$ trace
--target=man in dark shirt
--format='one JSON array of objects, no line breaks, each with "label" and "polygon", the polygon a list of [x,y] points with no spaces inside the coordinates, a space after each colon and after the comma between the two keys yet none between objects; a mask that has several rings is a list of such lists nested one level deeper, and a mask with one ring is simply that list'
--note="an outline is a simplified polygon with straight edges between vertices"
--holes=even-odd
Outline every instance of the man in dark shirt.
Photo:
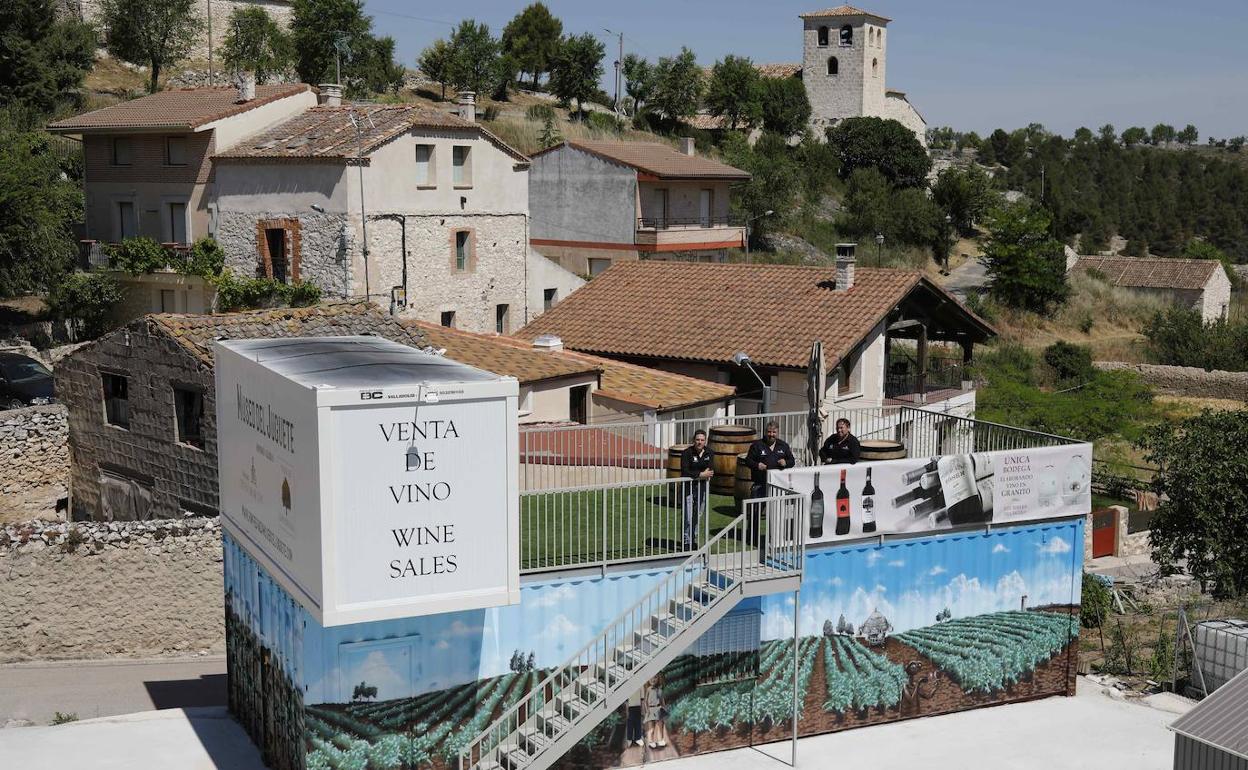
[{"label": "man in dark shirt", "polygon": [[819,451],[820,460],[825,464],[855,464],[860,458],[860,442],[850,431],[850,423],[848,419],[841,418],[836,421],[836,432],[828,438]]},{"label": "man in dark shirt", "polygon": [[681,453],[681,476],[693,480],[688,483],[688,489],[684,499],[684,511],[682,535],[682,550],[692,550],[697,544],[697,529],[700,512],[705,508],[709,482],[714,473],[712,467],[713,455],[707,448],[707,433],[700,429],[694,433],[693,443]]},{"label": "man in dark shirt", "polygon": [[[790,469],[795,466],[795,459],[788,444],[778,437],[778,424],[772,421],[767,423],[765,430],[765,437],[752,443],[747,454],[747,462],[751,470],[752,479],[751,498],[768,497],[767,480],[768,471]],[[755,545],[760,543],[761,506],[755,513],[752,529],[751,542]]]}]

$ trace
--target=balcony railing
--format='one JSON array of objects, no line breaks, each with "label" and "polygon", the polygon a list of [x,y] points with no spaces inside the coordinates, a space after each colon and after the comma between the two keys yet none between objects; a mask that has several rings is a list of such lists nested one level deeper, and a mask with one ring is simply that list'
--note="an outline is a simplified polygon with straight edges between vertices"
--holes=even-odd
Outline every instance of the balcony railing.
[{"label": "balcony railing", "polygon": [[637,217],[637,230],[657,230],[699,228],[732,227],[744,227],[745,223],[744,218],[737,215],[727,215],[729,216],[683,218],[671,217]]},{"label": "balcony railing", "polygon": [[888,372],[885,378],[885,398],[894,399],[915,395],[924,395],[936,391],[961,389],[963,381],[968,380],[968,371],[959,363],[948,363],[941,366],[930,367],[924,377],[912,368]]},{"label": "balcony railing", "polygon": [[[80,240],[79,245],[79,267],[84,270],[103,269],[110,269],[109,248],[119,245],[115,242],[109,242],[94,240]],[[173,267],[189,259],[192,244],[170,242],[161,244],[170,254],[169,266]]]}]

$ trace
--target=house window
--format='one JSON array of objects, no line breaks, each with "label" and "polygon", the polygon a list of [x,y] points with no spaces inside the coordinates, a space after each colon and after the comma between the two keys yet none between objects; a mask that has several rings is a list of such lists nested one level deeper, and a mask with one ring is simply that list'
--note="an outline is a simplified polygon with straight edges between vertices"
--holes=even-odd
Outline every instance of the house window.
[{"label": "house window", "polygon": [[296,218],[258,220],[256,226],[258,261],[256,273],[258,277],[267,277],[279,282],[292,284],[300,282],[300,255],[301,233],[300,221]]},{"label": "house window", "polygon": [[829,28],[826,26],[819,26],[817,33],[818,46],[825,47],[829,45]]},{"label": "house window", "polygon": [[166,155],[166,164],[170,166],[183,166],[187,165],[186,147],[186,138],[180,137],[167,137],[165,145]]},{"label": "house window", "polygon": [[878,59],[872,59],[872,77],[878,77]]},{"label": "house window", "polygon": [[102,387],[106,424],[128,429],[129,425],[128,390],[128,376],[105,372],[101,373]]},{"label": "house window", "polygon": [[160,313],[172,313],[176,312],[176,291],[169,289],[160,289]]},{"label": "house window", "polygon": [[845,25],[840,28],[840,44],[843,46],[853,46],[853,37],[854,33],[852,25]]},{"label": "house window", "polygon": [[587,424],[587,402],[589,394],[589,385],[583,385],[570,388],[569,393],[569,420],[574,423]]},{"label": "house window", "polygon": [[827,74],[831,76],[837,75],[839,71],[839,63],[837,57],[829,57],[827,61]]},{"label": "house window", "polygon": [[496,332],[501,335],[509,332],[509,304],[498,304],[496,307]]},{"label": "house window", "polygon": [[857,353],[846,357],[842,362],[838,370],[838,397],[848,397],[862,394],[862,379],[861,354]]},{"label": "house window", "polygon": [[557,288],[548,288],[544,290],[543,301],[543,308],[548,311],[557,303]]},{"label": "house window", "polygon": [[170,242],[181,244],[188,243],[187,222],[187,204],[183,202],[172,202],[167,205],[169,223],[168,236]]},{"label": "house window", "polygon": [[454,271],[463,272],[471,269],[473,264],[473,253],[472,232],[468,230],[456,230],[454,234]]},{"label": "house window", "polygon": [[659,229],[665,229],[668,225],[669,197],[669,191],[664,188],[659,188],[654,190],[654,204],[655,226]]},{"label": "house window", "polygon": [[131,137],[114,137],[112,141],[112,165],[119,166],[128,166],[132,165],[133,155],[133,147]]},{"label": "house window", "polygon": [[447,328],[454,328],[455,316],[455,311],[442,311],[440,318],[440,325]]},{"label": "house window", "polygon": [[197,390],[177,387],[173,388],[175,407],[177,431],[177,440],[181,443],[198,448],[203,448],[203,434],[202,427],[204,408],[203,392]]},{"label": "house window", "polygon": [[137,236],[137,219],[135,205],[134,201],[120,201],[117,203],[118,219],[118,227],[117,231],[118,241]]},{"label": "house window", "polygon": [[702,227],[711,227],[714,222],[713,218],[714,202],[714,191],[711,189],[701,189],[699,197],[699,222]]},{"label": "house window", "polygon": [[453,184],[457,186],[471,186],[472,182],[470,147],[466,146],[455,146],[453,149]]},{"label": "house window", "polygon": [[287,266],[286,231],[282,228],[266,228],[265,233],[266,244],[268,249],[268,277],[280,283],[287,283],[288,264]]},{"label": "house window", "polygon": [[597,276],[606,270],[611,266],[612,260],[607,258],[589,258],[588,263],[589,273],[591,277]]},{"label": "house window", "polygon": [[416,186],[435,186],[434,145],[418,144],[415,149],[416,171]]}]

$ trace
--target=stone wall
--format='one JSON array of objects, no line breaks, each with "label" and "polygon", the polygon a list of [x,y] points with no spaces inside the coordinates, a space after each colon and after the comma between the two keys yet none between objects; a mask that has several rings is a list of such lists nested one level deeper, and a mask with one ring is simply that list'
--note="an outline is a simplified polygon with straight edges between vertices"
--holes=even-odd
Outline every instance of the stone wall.
[{"label": "stone wall", "polygon": [[209,517],[165,521],[58,524],[32,522],[0,528],[0,663],[36,659],[81,659],[111,656],[148,657],[163,654],[223,653],[224,649],[221,533],[217,521]]},{"label": "stone wall", "polygon": [[1172,395],[1225,399],[1248,401],[1248,372],[1208,371],[1199,368],[1116,362],[1096,362],[1095,367],[1104,370],[1126,370],[1136,372],[1143,381],[1162,393]]},{"label": "stone wall", "polygon": [[347,261],[347,239],[343,237],[347,216],[333,213],[274,211],[222,211],[218,215],[216,237],[226,256],[226,266],[237,276],[249,278],[257,275],[260,259],[258,248],[257,221],[291,218],[299,221],[299,272],[301,280],[319,286],[326,298],[340,298],[352,295],[350,267]]},{"label": "stone wall", "polygon": [[0,523],[34,517],[55,518],[58,501],[67,496],[69,477],[68,431],[65,405],[55,404],[0,412]]}]

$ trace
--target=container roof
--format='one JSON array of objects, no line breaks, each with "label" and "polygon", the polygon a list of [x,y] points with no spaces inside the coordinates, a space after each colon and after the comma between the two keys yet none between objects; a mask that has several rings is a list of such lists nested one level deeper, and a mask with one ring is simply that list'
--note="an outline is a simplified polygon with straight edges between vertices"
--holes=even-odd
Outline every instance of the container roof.
[{"label": "container roof", "polygon": [[452,383],[498,381],[499,376],[461,363],[381,338],[368,336],[344,336],[273,339],[231,340],[220,342],[223,346],[258,363],[291,381],[309,388],[324,386],[347,389]]},{"label": "container roof", "polygon": [[1244,727],[1248,720],[1248,670],[1244,670],[1215,691],[1172,724],[1169,728],[1177,733],[1243,759],[1248,759],[1248,731]]}]

